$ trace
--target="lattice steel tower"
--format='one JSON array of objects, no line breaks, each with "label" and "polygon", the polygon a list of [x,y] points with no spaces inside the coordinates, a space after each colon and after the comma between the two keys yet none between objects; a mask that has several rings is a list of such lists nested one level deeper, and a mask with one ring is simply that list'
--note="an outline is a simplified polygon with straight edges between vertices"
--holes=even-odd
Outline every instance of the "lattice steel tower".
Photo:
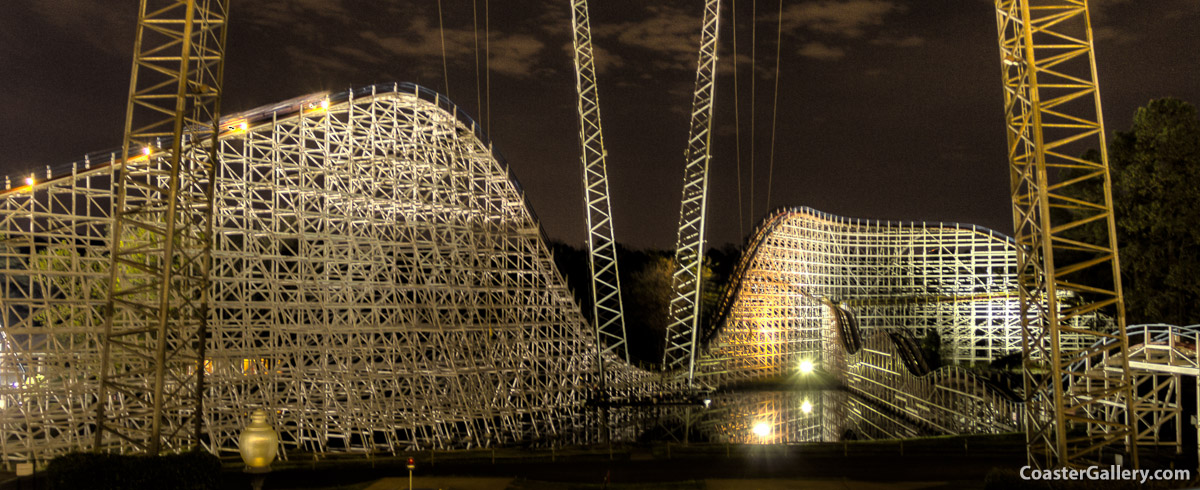
[{"label": "lattice steel tower", "polygon": [[663,370],[686,368],[689,386],[694,375],[696,337],[700,326],[706,201],[714,92],[717,64],[720,0],[710,0],[705,3],[695,86],[692,102],[681,209],[675,256],[675,269],[672,276],[673,294],[670,305],[663,361]]},{"label": "lattice steel tower", "polygon": [[[1135,407],[1128,361],[1128,351],[1107,154],[1087,0],[996,0],[996,10],[1003,75],[1015,236],[1018,246],[1018,288],[1021,300],[1023,345],[1025,353],[1024,376],[1028,405],[1026,425],[1030,462],[1040,467],[1091,465],[1100,461],[1102,449],[1126,452],[1137,465],[1132,418]],[[1071,320],[1104,308],[1115,314],[1116,330],[1110,332],[1069,325]],[[1062,348],[1060,337],[1068,332],[1099,340],[1114,339],[1116,345],[1088,341],[1083,349]],[[1086,285],[1081,277],[1093,270],[1109,280],[1105,285]],[[1070,234],[1083,226],[1095,227],[1094,242]],[[1100,161],[1091,161],[1080,156],[1087,149],[1100,149]],[[1118,361],[1105,370],[1100,361],[1106,353]],[[1073,292],[1081,299],[1059,306]],[[1087,188],[1102,188],[1102,193],[1087,192]]]},{"label": "lattice steel tower", "polygon": [[590,27],[590,18],[586,0],[572,0],[572,22],[575,68],[581,143],[583,148],[581,157],[588,233],[589,261],[592,283],[592,321],[596,329],[600,354],[612,353],[628,362],[627,340],[622,304],[616,246],[613,229],[606,166],[607,153],[604,147]]},{"label": "lattice steel tower", "polygon": [[228,0],[141,0],[122,151],[125,159],[114,184],[117,192],[111,236],[110,278],[104,327],[95,449],[106,447],[106,434],[128,441],[151,454],[196,444],[199,440],[203,395],[204,357],[211,258],[214,171],[228,6]]}]

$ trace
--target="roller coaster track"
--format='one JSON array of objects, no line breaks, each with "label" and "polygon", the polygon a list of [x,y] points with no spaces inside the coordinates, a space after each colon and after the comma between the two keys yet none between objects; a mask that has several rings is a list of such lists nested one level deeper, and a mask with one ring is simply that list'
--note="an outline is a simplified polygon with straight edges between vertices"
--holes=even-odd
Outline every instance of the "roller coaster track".
[{"label": "roller coaster track", "polygon": [[[206,353],[204,447],[216,452],[233,450],[248,407],[263,407],[275,414],[284,449],[317,453],[463,448],[504,444],[547,444],[553,441],[589,442],[592,416],[583,402],[601,385],[620,397],[636,397],[659,386],[650,375],[607,355],[602,384],[595,356],[596,343],[550,257],[545,236],[509,166],[477,124],[445,97],[412,84],[381,84],[333,94],[318,93],[221,119],[217,195],[222,204],[214,236],[212,335]],[[10,461],[50,456],[93,445],[97,339],[101,327],[114,176],[123,163],[115,150],[47,170],[47,177],[0,192],[0,457]],[[129,413],[120,394],[112,396],[112,414],[146,425],[144,414]],[[131,450],[116,438],[105,438],[107,450]]]},{"label": "roller coaster track", "polygon": [[[746,369],[754,376],[766,373],[789,374],[802,356],[818,360],[851,392],[868,401],[872,410],[886,412],[888,417],[905,419],[928,434],[1017,431],[1022,407],[1019,395],[996,376],[956,367],[929,368],[910,327],[889,324],[906,308],[952,309],[961,304],[984,304],[1010,313],[1019,307],[1011,290],[1012,240],[989,229],[955,223],[926,223],[847,219],[801,207],[776,210],[755,229],[702,335],[702,369],[697,378],[719,386],[741,376],[728,366],[714,366],[739,357],[763,361]],[[739,342],[779,342],[781,352],[750,353],[738,351]],[[905,272],[913,282],[905,287],[890,287],[897,277],[854,278],[874,271]],[[931,253],[927,245],[943,240],[957,244]],[[994,269],[998,279],[983,281],[979,272]],[[861,326],[861,312],[871,312],[871,328]],[[766,308],[767,319],[757,319],[754,308]]]},{"label": "roller coaster track", "polygon": [[[711,318],[703,324],[700,337],[702,344],[707,344],[732,313],[734,304],[742,290],[745,279],[769,236],[785,223],[786,218],[798,214],[809,214],[831,220],[847,220],[859,224],[892,227],[935,225],[931,223],[874,220],[846,219],[807,207],[790,207],[778,209],[768,214],[750,235],[742,255],[718,301]],[[1014,292],[1002,291],[991,293],[948,296],[944,295],[904,296],[847,299],[844,303],[854,306],[869,304],[930,303],[935,302],[972,301],[991,298],[1007,298],[1016,297]],[[987,228],[975,225],[949,222],[936,224],[936,226],[962,229],[987,235],[1012,244],[1016,243],[1011,238]]]},{"label": "roller coaster track", "polygon": [[[236,437],[242,404],[280,408],[286,447],[320,453],[363,450],[394,451],[410,447],[471,447],[577,433],[585,425],[582,402],[596,387],[595,366],[586,361],[599,339],[581,330],[582,321],[541,254],[546,239],[508,166],[476,123],[443,96],[411,84],[386,84],[332,94],[313,94],[221,119],[221,194],[232,213],[220,215],[215,252],[215,340],[208,350],[214,370],[207,381],[206,445],[225,451]],[[87,408],[94,373],[87,368],[95,352],[74,344],[95,334],[101,304],[85,294],[103,284],[104,247],[111,176],[121,163],[116,152],[104,152],[50,171],[47,179],[1,192],[5,285],[0,307],[4,312],[4,369],[33,366],[50,375],[45,384],[0,387],[5,406],[3,453],[10,459],[29,453],[56,454],[89,439]],[[639,400],[655,392],[686,392],[685,388],[628,366],[610,354],[604,384],[609,399]],[[360,336],[387,354],[362,366],[350,366]],[[498,212],[517,214],[465,226],[456,220]],[[316,196],[330,208],[305,211],[295,197]],[[324,231],[375,223],[370,236]],[[844,317],[843,337],[858,338],[857,317]],[[389,412],[411,424],[401,429],[374,419]],[[32,260],[56,273],[49,276],[16,266]],[[459,202],[467,184],[492,192]],[[864,356],[880,338],[868,332],[859,339]],[[373,290],[367,311],[351,292]],[[413,317],[402,321],[373,316],[389,311]],[[477,281],[509,280],[513,284],[480,288]],[[499,255],[517,262],[502,267],[487,265]],[[913,364],[911,341],[897,361]],[[415,398],[429,406],[419,411],[405,405]],[[779,227],[767,224],[757,234],[765,238]],[[312,400],[309,385],[330,396]],[[374,235],[397,225],[395,238]],[[378,254],[394,248],[396,264]],[[392,214],[397,216],[355,214],[373,209]],[[621,414],[613,414],[609,426],[619,427]],[[30,293],[31,284],[55,294]],[[494,160],[497,177],[483,171]],[[393,185],[411,186],[401,197]],[[267,311],[275,327],[264,330]],[[17,371],[4,374],[29,381]],[[883,351],[897,341],[884,339]],[[362,439],[364,430],[378,439]],[[465,304],[488,305],[464,310]],[[365,172],[384,172],[366,179]]]},{"label": "roller coaster track", "polygon": [[[712,320],[705,324],[702,347],[711,367],[702,377],[715,386],[738,376],[728,366],[714,367],[712,361],[727,362],[738,357],[764,360],[747,372],[794,373],[794,361],[802,355],[817,357],[852,392],[870,401],[874,408],[902,418],[934,435],[1020,430],[1027,400],[1020,378],[1010,373],[946,366],[931,370],[909,325],[888,325],[903,319],[900,308],[925,308],[938,318],[937,308],[1000,302],[1008,304],[1007,312],[1018,308],[1012,281],[986,291],[976,287],[937,289],[928,286],[964,282],[947,280],[945,265],[931,259],[924,265],[908,256],[921,245],[896,247],[896,242],[873,251],[870,247],[829,248],[832,242],[858,243],[906,234],[914,241],[924,234],[968,234],[999,245],[1009,257],[1015,255],[1015,243],[1010,238],[985,228],[955,223],[925,223],[846,219],[806,208],[776,210],[755,230],[719,301]],[[1180,378],[1197,374],[1196,345],[1198,327],[1148,326],[1129,327],[1130,363],[1139,395],[1139,445],[1179,447],[1181,421]],[[881,278],[854,292],[852,276],[863,271],[858,265],[881,261],[912,261],[907,270],[917,281],[906,288],[893,288],[889,294],[880,294],[878,283],[895,279]],[[1121,340],[1111,339],[1091,345],[1073,346],[1095,352],[1070,370],[1120,369]],[[778,352],[727,354],[741,343],[757,341],[804,347],[806,354]],[[882,257],[850,258],[831,270],[820,261],[878,252]],[[805,337],[776,338],[789,332],[804,331],[815,323],[815,329],[806,335],[819,345],[805,344]],[[804,249],[787,249],[787,235],[799,236]],[[1020,349],[1019,345],[991,353],[991,361]],[[877,315],[868,329],[859,325],[862,313]],[[1070,391],[1074,379],[1065,375],[1059,382]],[[891,308],[891,316],[878,317],[877,308]],[[1093,418],[1111,417],[1117,413],[1092,413]],[[1099,404],[1096,411],[1123,409]],[[739,322],[752,324],[736,334]],[[960,248],[957,253],[967,255],[979,252]],[[784,266],[801,270],[799,275],[785,270]],[[779,330],[781,318],[775,315],[789,316]],[[1094,317],[1095,325],[1103,325],[1102,317]],[[721,335],[736,341],[719,342]],[[752,318],[766,310],[766,318]],[[1032,414],[1043,419],[1054,414]],[[1012,275],[1008,269],[998,275]]]},{"label": "roller coaster track", "polygon": [[[317,453],[467,448],[506,444],[589,443],[598,420],[585,403],[602,389],[607,400],[648,400],[656,393],[689,393],[684,382],[633,368],[610,353],[601,389],[594,354],[599,339],[587,325],[548,256],[544,235],[509,167],[476,123],[444,97],[413,84],[388,84],[298,98],[222,119],[220,193],[231,211],[218,219],[212,373],[206,378],[206,447],[218,452],[232,449],[247,405],[278,409],[285,449]],[[930,370],[913,335],[952,323],[950,359],[977,362],[1020,350],[1012,240],[989,229],[952,223],[891,222],[842,218],[803,207],[776,211],[757,228],[704,334],[696,371],[698,384],[719,388],[747,379],[795,373],[797,360],[815,359],[864,402],[844,402],[885,435],[995,432],[1019,428],[1022,396],[1001,377],[953,366]],[[87,408],[93,402],[96,322],[103,303],[87,292],[103,286],[108,211],[117,152],[105,152],[48,172],[50,178],[0,192],[0,311],[4,314],[0,338],[0,453],[10,461],[86,446],[92,435]],[[1179,445],[1180,377],[1195,372],[1195,328],[1148,327],[1130,349],[1142,405],[1155,409],[1139,423],[1139,444]],[[615,409],[604,419],[618,441],[638,436],[622,426],[635,416]],[[1105,364],[1113,350],[1094,346],[1088,362]],[[844,404],[832,399],[813,403],[825,408]]]}]

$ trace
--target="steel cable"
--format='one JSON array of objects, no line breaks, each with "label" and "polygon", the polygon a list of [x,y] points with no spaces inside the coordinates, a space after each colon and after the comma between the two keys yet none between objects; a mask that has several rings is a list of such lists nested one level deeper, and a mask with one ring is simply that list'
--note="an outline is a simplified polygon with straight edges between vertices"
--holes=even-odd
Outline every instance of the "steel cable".
[{"label": "steel cable", "polygon": [[476,94],[477,110],[476,117],[482,117],[482,105],[481,82],[479,63],[478,21],[477,4],[477,0],[472,0],[473,27],[475,64],[474,64],[476,80]]},{"label": "steel cable", "polygon": [[739,237],[745,237],[744,226],[744,202],[742,191],[741,148],[740,117],[739,105],[738,74],[737,26],[736,15],[736,0],[732,0],[731,11],[732,15],[733,37],[733,74],[734,96],[735,128],[735,157],[737,173],[737,184],[739,228]]},{"label": "steel cable", "polygon": [[441,43],[441,50],[444,80],[444,94],[448,98],[450,97],[450,93],[448,85],[449,81],[448,76],[448,66],[446,52],[446,48],[444,36],[444,29],[442,9],[442,4],[441,0],[437,0],[439,30],[439,35]]},{"label": "steel cable", "polygon": [[772,207],[770,200],[772,185],[776,138],[776,131],[777,121],[780,71],[780,63],[782,47],[781,41],[782,29],[782,23],[783,1],[780,0],[777,27],[777,46],[775,72],[774,95],[771,134],[771,144],[769,160],[767,196],[766,205],[768,210]]}]

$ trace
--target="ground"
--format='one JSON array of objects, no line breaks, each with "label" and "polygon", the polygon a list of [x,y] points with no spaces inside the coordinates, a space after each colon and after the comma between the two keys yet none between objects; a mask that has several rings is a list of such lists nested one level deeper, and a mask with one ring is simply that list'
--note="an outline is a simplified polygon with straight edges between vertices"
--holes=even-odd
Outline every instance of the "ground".
[{"label": "ground", "polygon": [[[385,457],[347,454],[320,458],[294,453],[273,465],[273,472],[266,476],[264,490],[401,490],[409,488],[406,463],[409,456],[416,460],[412,489],[438,490],[651,490],[702,490],[865,489],[870,490],[983,489],[989,473],[997,469],[1013,474],[1026,463],[1022,434],[996,436],[939,437],[898,441],[861,441],[794,445],[658,444],[638,446],[538,449],[481,449],[462,451],[424,451]],[[251,489],[250,477],[242,473],[237,459],[226,460],[223,489]],[[10,474],[0,473],[0,490],[45,488],[45,483],[25,479],[19,482]],[[1156,488],[1183,488],[1195,485],[1177,482]],[[1125,489],[1124,482],[1102,488]]]}]

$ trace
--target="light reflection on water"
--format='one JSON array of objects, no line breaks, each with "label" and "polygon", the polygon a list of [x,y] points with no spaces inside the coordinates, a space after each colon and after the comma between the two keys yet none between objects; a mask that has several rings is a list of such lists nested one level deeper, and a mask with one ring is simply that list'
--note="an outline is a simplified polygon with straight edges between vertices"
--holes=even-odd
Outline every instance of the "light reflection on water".
[{"label": "light reflection on water", "polygon": [[[844,391],[834,390],[810,390],[806,391],[748,391],[713,394],[709,406],[642,407],[643,411],[654,412],[642,414],[641,434],[635,438],[644,439],[657,428],[677,438],[684,437],[694,442],[745,444],[790,444],[812,442],[837,442],[845,440],[906,438],[922,435],[919,429],[893,415],[878,410],[860,398]],[[649,436],[656,439],[663,437],[662,433]]]}]

